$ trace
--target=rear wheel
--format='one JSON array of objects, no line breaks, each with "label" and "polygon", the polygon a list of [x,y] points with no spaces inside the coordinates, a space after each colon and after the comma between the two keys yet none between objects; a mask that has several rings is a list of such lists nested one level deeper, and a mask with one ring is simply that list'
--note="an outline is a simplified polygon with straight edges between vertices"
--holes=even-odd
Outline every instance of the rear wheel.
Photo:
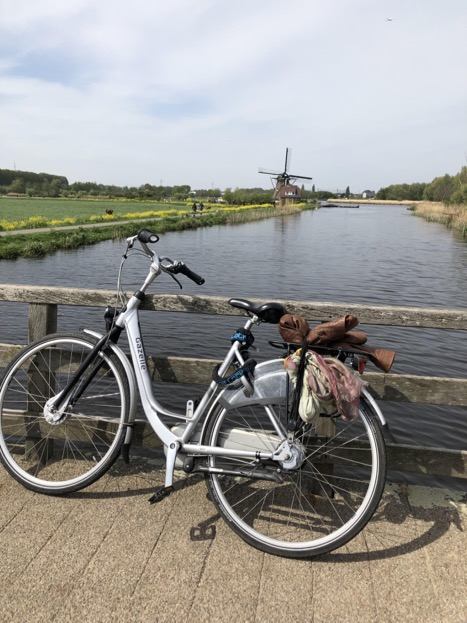
[{"label": "rear wheel", "polygon": [[79,490],[91,484],[107,471],[118,456],[123,442],[129,411],[129,387],[125,372],[117,356],[109,349],[103,349],[93,363],[84,372],[78,384],[79,396],[60,413],[54,413],[47,405],[48,401],[62,391],[95,344],[95,339],[81,334],[54,334],[31,344],[14,359],[7,369],[0,387],[0,459],[11,475],[29,489],[46,494],[61,494]]},{"label": "rear wheel", "polygon": [[[343,545],[359,533],[371,518],[380,500],[384,487],[386,471],[386,457],[384,441],[377,417],[368,403],[362,398],[358,418],[351,422],[340,419],[319,418],[317,426],[306,425],[297,433],[292,455],[288,461],[263,461],[225,457],[208,457],[209,467],[229,470],[229,474],[211,473],[206,475],[208,489],[219,512],[236,533],[252,545],[266,552],[294,558],[303,558],[329,552]],[[235,449],[256,450],[263,453],[279,447],[279,435],[267,411],[273,409],[277,420],[285,421],[285,415],[278,406],[245,405],[238,408],[220,409],[212,418],[207,433],[207,444]]]}]

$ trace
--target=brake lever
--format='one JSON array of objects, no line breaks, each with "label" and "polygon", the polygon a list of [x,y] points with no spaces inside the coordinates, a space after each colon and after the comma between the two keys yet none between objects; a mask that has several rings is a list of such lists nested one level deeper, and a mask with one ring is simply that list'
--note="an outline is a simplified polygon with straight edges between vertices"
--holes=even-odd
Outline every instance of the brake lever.
[{"label": "brake lever", "polygon": [[135,240],[136,241],[138,237],[139,236],[131,236],[126,239],[127,245],[127,249],[129,249],[133,248]]},{"label": "brake lever", "polygon": [[167,270],[166,272],[171,276],[174,281],[179,285],[180,289],[182,289],[182,284],[180,282],[171,271]]},{"label": "brake lever", "polygon": [[[178,284],[180,289],[183,289],[182,285],[178,279],[175,276],[173,272],[176,268],[179,263],[166,256],[164,256],[160,258],[161,262],[161,266],[163,267],[164,272],[165,272],[171,276],[174,281]],[[164,265],[163,262],[167,261],[171,263],[168,265]]]}]

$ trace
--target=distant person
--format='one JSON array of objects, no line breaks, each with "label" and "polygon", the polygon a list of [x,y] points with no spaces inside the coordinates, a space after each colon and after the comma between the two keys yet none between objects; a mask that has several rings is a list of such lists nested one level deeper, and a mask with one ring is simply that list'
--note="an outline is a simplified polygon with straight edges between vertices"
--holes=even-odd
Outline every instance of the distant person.
[{"label": "distant person", "polygon": [[192,216],[195,216],[197,211],[197,206],[196,202],[194,202],[192,208]]},{"label": "distant person", "polygon": [[201,214],[202,213],[204,206],[202,202],[200,202],[199,206],[199,210]]}]

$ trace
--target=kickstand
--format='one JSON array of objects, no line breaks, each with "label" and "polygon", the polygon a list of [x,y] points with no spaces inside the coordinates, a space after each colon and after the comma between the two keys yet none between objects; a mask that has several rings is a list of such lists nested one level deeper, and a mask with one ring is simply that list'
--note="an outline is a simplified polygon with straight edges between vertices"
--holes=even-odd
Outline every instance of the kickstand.
[{"label": "kickstand", "polygon": [[153,504],[161,501],[170,495],[175,491],[175,487],[173,485],[168,487],[164,486],[159,487],[149,499],[149,504]]}]

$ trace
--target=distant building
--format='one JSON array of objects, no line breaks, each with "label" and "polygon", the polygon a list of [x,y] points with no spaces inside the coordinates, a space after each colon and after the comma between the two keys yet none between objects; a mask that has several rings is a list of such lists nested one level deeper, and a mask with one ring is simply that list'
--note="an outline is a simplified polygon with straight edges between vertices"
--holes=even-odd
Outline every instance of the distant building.
[{"label": "distant building", "polygon": [[371,190],[366,190],[362,192],[362,198],[365,199],[372,199],[376,196],[376,192]]}]

